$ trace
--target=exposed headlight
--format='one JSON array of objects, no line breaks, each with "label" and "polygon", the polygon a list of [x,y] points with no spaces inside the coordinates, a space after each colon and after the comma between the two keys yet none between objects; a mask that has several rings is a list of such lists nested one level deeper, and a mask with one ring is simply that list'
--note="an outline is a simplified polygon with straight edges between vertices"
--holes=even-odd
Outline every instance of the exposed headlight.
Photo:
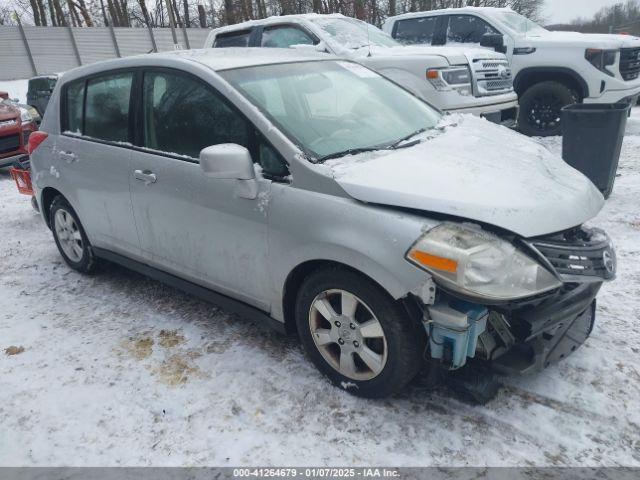
[{"label": "exposed headlight", "polygon": [[31,115],[27,109],[20,107],[21,117],[22,124],[23,123],[29,123],[34,120],[33,119]]},{"label": "exposed headlight", "polygon": [[450,91],[454,90],[463,95],[472,95],[471,73],[468,67],[452,67],[454,68],[434,69],[429,69],[426,73],[426,77],[436,90],[443,91]]},{"label": "exposed headlight", "polygon": [[615,65],[616,58],[618,51],[616,50],[588,49],[585,52],[585,56],[586,60],[590,62],[593,66],[602,72],[612,77],[615,76],[613,72],[609,71],[606,67]]},{"label": "exposed headlight", "polygon": [[469,296],[487,300],[502,301],[528,297],[561,287],[561,283],[555,276],[534,260],[503,239],[479,228],[455,223],[443,223],[428,232],[414,244],[407,254],[407,260],[432,274],[435,280],[445,287]]}]

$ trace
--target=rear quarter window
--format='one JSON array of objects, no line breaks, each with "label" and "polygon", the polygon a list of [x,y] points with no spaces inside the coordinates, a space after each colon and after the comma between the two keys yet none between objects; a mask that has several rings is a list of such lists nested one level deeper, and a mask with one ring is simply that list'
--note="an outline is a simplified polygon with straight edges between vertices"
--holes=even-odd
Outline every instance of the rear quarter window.
[{"label": "rear quarter window", "polygon": [[82,134],[83,112],[83,106],[85,87],[85,80],[81,80],[69,84],[66,88],[65,113],[64,126],[64,130],[78,134]]}]

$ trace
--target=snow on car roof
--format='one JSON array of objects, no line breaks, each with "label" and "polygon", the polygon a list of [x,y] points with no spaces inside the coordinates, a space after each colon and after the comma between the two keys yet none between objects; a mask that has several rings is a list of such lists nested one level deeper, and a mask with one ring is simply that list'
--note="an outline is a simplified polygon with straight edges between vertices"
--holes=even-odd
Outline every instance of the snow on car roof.
[{"label": "snow on car roof", "polygon": [[271,16],[263,19],[251,20],[214,29],[210,32],[217,34],[232,31],[242,30],[256,26],[274,23],[279,23],[294,22],[297,20],[313,20],[329,18],[341,18],[339,19],[351,18],[338,13],[327,14],[309,13],[304,14],[295,14],[289,15]]},{"label": "snow on car roof", "polygon": [[247,67],[280,63],[289,63],[303,61],[336,60],[334,58],[310,49],[288,49],[244,47],[239,48],[232,47],[218,49],[212,48],[184,50],[139,55],[103,61],[80,67],[70,70],[64,74],[64,81],[67,82],[80,77],[104,71],[122,68],[153,66],[166,66],[181,60],[198,63],[216,71]]},{"label": "snow on car roof", "polygon": [[439,9],[427,11],[410,12],[394,16],[390,16],[387,20],[403,19],[441,13],[459,13],[482,12],[488,13],[495,12],[512,12],[513,10],[509,7],[478,7],[469,6],[465,7],[462,7]]},{"label": "snow on car roof", "polygon": [[168,58],[177,56],[200,63],[216,71],[253,66],[301,61],[322,60],[328,60],[328,55],[308,49],[285,49],[273,48],[269,49],[252,47],[230,47],[228,48],[210,48],[163,53],[158,55],[166,55]]}]

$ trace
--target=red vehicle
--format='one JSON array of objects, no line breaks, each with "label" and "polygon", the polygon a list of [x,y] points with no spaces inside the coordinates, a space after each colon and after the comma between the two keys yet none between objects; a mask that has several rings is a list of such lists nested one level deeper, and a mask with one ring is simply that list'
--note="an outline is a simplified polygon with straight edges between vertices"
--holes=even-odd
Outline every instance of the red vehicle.
[{"label": "red vehicle", "polygon": [[16,161],[28,154],[27,150],[28,140],[31,133],[37,130],[37,124],[28,110],[17,105],[9,101],[7,92],[0,92],[0,167],[5,167],[11,165]]}]

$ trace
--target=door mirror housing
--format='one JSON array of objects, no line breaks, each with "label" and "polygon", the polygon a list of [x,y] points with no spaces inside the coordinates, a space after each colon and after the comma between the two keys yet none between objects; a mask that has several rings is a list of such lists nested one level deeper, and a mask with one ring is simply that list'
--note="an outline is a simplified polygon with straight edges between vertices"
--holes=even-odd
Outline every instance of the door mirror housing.
[{"label": "door mirror housing", "polygon": [[494,50],[501,53],[506,53],[506,48],[504,44],[504,37],[502,34],[486,33],[481,38],[480,46],[485,47],[496,49]]},{"label": "door mirror housing", "polygon": [[199,157],[200,167],[206,176],[213,178],[225,179],[250,180],[255,178],[255,171],[252,159],[248,150],[244,147],[237,144],[219,144],[204,148],[200,153]]}]

